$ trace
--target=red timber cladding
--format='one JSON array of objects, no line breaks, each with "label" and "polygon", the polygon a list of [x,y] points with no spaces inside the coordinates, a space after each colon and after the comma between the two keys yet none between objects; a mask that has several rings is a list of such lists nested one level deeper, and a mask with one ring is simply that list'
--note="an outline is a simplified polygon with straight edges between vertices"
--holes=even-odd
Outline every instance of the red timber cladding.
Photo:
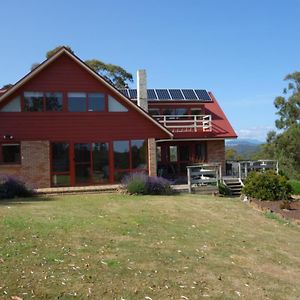
[{"label": "red timber cladding", "polygon": [[[4,134],[9,134],[13,135],[15,140],[49,140],[56,141],[61,140],[65,141],[72,140],[76,141],[126,139],[141,139],[150,137],[161,138],[169,138],[168,134],[154,124],[148,119],[129,105],[115,92],[111,90],[99,81],[64,53],[33,78],[22,86],[19,90],[9,97],[8,101],[18,95],[22,95],[24,91],[57,92],[63,92],[64,96],[64,111],[60,112],[32,112],[10,113],[0,113],[0,142]],[[91,112],[73,113],[67,112],[67,101],[66,97],[68,92],[102,92],[111,95],[121,103],[128,108],[128,112]]]}]

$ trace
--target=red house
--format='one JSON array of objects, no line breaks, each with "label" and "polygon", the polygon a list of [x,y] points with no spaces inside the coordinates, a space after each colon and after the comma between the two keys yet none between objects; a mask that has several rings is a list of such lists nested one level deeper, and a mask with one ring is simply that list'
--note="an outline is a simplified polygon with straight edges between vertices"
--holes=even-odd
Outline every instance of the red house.
[{"label": "red house", "polygon": [[216,162],[225,163],[224,138],[237,138],[235,133],[213,95],[203,90],[181,89],[147,89],[145,71],[138,72],[138,88],[118,90],[95,72],[76,56],[63,47],[56,54],[44,62],[6,91],[0,90],[0,173],[19,176],[29,183],[37,187],[91,185],[119,182],[125,174],[135,171],[144,171],[152,175],[158,174],[170,178],[177,178],[186,173],[186,165],[197,162]]}]

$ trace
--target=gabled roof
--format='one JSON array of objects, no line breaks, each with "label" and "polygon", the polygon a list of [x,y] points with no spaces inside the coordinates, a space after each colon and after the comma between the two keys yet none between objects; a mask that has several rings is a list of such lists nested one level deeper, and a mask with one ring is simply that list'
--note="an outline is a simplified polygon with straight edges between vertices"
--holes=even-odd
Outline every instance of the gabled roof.
[{"label": "gabled roof", "polygon": [[109,89],[115,93],[127,103],[131,107],[137,111],[152,122],[156,126],[158,127],[166,133],[171,137],[174,135],[166,128],[153,118],[145,111],[134,103],[127,97],[106,80],[100,75],[83,62],[81,59],[64,47],[61,47],[53,56],[43,62],[37,67],[30,72],[21,79],[13,86],[3,94],[0,94],[0,102],[1,102],[14,93],[18,89],[47,67],[49,65],[53,62],[59,57],[64,54],[67,55],[74,61],[78,64]]}]

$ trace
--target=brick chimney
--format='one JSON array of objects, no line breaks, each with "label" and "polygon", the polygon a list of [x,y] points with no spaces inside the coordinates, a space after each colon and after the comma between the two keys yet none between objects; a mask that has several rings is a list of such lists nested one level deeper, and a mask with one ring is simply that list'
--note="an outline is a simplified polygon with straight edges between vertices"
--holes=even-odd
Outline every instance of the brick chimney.
[{"label": "brick chimney", "polygon": [[143,109],[148,112],[148,108],[147,89],[147,77],[146,70],[138,70],[137,73],[137,105],[139,106]]}]

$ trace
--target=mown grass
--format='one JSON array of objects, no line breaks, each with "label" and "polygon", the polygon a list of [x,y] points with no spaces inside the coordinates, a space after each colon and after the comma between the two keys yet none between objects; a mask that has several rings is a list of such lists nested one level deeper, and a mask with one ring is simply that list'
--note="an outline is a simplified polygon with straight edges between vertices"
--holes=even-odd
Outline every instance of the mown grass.
[{"label": "mown grass", "polygon": [[292,193],[295,195],[300,195],[300,181],[298,180],[290,180],[288,181],[289,183],[292,187]]},{"label": "mown grass", "polygon": [[43,201],[0,203],[0,298],[9,299],[15,295],[25,299],[146,299],[206,299],[299,299],[300,257],[299,247],[300,241],[299,227],[287,226],[270,219],[237,200],[194,195],[160,196],[147,196],[107,195],[101,194],[57,197]]}]

